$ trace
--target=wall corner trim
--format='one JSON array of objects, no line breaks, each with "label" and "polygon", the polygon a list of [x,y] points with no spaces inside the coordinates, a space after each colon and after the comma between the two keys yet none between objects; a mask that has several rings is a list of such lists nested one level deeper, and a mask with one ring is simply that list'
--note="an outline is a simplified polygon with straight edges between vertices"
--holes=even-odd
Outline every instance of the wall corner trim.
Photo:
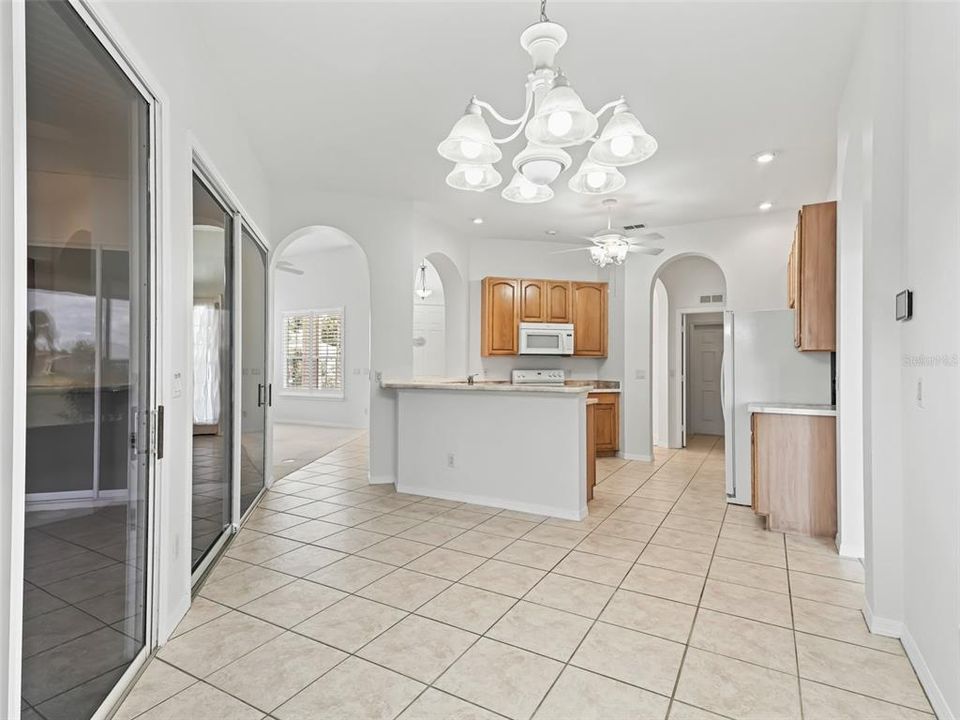
[{"label": "wall corner trim", "polygon": [[652,462],[653,458],[650,454],[642,454],[622,452],[618,455],[623,459],[637,461]]},{"label": "wall corner trim", "polygon": [[391,475],[376,475],[378,476],[371,475],[368,481],[370,485],[382,485],[391,484],[396,485],[396,478]]}]

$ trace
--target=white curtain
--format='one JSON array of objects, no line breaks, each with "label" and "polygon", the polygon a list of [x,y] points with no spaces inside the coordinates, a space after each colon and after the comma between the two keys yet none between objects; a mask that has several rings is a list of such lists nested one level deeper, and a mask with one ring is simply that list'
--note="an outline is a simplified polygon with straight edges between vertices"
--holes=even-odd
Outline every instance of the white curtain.
[{"label": "white curtain", "polygon": [[194,368],[193,381],[193,407],[194,425],[214,425],[219,423],[220,403],[220,315],[218,303],[211,301],[194,305],[193,314],[193,341]]}]

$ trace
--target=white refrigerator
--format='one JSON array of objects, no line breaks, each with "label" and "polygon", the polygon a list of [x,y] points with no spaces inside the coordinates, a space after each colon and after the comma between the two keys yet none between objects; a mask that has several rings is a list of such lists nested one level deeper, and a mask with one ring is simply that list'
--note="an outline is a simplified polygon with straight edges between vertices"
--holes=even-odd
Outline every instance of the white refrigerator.
[{"label": "white refrigerator", "polygon": [[726,489],[729,502],[744,505],[751,505],[751,425],[747,405],[754,402],[780,403],[829,404],[831,400],[831,361],[829,352],[799,352],[794,345],[794,310],[779,310],[724,313],[724,352],[722,368],[723,386],[722,390],[725,426]]}]

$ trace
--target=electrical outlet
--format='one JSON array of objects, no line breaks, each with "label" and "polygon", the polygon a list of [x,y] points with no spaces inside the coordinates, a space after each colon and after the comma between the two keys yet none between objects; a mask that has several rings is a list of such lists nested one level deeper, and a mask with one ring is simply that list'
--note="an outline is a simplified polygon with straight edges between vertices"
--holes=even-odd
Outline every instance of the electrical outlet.
[{"label": "electrical outlet", "polygon": [[451,452],[447,454],[447,460],[446,458],[447,467],[452,469],[456,467],[456,459],[455,454]]},{"label": "electrical outlet", "polygon": [[922,409],[924,408],[923,399],[923,381],[921,377],[917,382],[916,401],[917,407]]},{"label": "electrical outlet", "polygon": [[635,375],[635,379],[638,380],[645,380],[646,378],[646,374],[645,370],[636,370]]},{"label": "electrical outlet", "polygon": [[172,395],[175,399],[181,397],[183,393],[182,376],[180,372],[174,372],[173,376],[173,380]]}]

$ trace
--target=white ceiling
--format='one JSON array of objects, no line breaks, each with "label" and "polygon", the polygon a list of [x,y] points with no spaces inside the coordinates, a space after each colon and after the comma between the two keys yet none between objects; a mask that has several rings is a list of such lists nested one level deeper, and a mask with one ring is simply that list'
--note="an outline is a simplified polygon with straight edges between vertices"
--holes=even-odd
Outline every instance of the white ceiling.
[{"label": "white ceiling", "polygon": [[[471,236],[544,239],[547,227],[559,230],[558,241],[597,229],[604,215],[597,199],[574,194],[565,187],[570,170],[555,183],[557,198],[539,206],[520,206],[501,200],[498,190],[480,194],[451,190],[443,181],[451,166],[434,151],[474,93],[491,102],[506,115],[519,115],[529,59],[519,46],[518,34],[538,17],[537,1],[515,2],[212,2],[180,4],[206,56],[214,55],[212,71],[234,96],[240,121],[246,126],[273,188],[307,185],[313,188],[419,200],[428,215]],[[619,196],[618,224],[644,223],[656,227],[752,213],[762,200],[784,209],[825,198],[835,170],[836,111],[859,32],[863,6],[850,2],[662,3],[552,2],[547,6],[551,19],[565,25],[571,35],[558,60],[588,107],[595,108],[623,93],[660,146],[649,161],[626,169],[628,184]],[[507,146],[499,169],[507,182],[512,173],[508,162],[523,145],[520,139]],[[770,147],[781,152],[774,164],[760,168],[751,156]],[[486,218],[482,227],[468,223],[474,215]],[[576,165],[586,148],[573,148]]]}]

